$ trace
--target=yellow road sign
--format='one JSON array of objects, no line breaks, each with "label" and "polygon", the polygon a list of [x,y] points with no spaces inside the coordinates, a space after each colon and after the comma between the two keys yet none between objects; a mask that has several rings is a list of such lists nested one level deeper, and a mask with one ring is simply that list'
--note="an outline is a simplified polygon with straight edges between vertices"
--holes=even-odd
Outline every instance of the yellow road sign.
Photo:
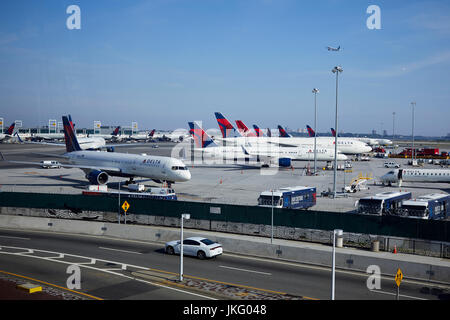
[{"label": "yellow road sign", "polygon": [[397,271],[396,275],[395,276],[395,281],[398,287],[399,287],[401,282],[403,278],[403,274],[400,268]]},{"label": "yellow road sign", "polygon": [[127,201],[124,201],[123,206],[122,204],[122,208],[126,213],[127,211],[128,210],[130,206]]}]

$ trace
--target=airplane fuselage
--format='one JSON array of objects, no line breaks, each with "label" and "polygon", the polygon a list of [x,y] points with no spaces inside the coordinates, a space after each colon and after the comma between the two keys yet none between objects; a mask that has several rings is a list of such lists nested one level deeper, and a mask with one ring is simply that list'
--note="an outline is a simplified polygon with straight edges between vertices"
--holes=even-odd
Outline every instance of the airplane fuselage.
[{"label": "airplane fuselage", "polygon": [[[103,171],[112,176],[132,177],[136,176],[149,178],[162,181],[181,182],[190,180],[191,174],[181,160],[175,158],[155,156],[117,153],[112,152],[90,151],[75,151],[66,154],[70,163],[74,165],[87,166]],[[80,168],[85,171],[90,171],[94,169],[86,169]],[[116,170],[107,170],[113,168]]]}]

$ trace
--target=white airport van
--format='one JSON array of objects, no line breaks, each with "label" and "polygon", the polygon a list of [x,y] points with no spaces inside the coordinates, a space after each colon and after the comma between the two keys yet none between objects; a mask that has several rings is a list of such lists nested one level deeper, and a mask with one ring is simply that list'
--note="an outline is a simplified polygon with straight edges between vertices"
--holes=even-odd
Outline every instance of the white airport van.
[{"label": "white airport van", "polygon": [[41,161],[40,164],[42,168],[50,169],[51,168],[60,168],[61,166],[61,164],[59,162],[51,160],[47,160],[49,161]]}]

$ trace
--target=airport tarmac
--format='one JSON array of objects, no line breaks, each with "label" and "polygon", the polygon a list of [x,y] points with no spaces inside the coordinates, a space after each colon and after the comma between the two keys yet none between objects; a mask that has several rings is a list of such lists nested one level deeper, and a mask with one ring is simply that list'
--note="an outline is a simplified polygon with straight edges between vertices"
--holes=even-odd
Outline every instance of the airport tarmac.
[{"label": "airport tarmac", "polygon": [[[347,212],[355,210],[355,203],[359,198],[381,192],[399,190],[398,186],[388,187],[382,186],[378,178],[390,170],[382,166],[386,159],[373,158],[369,161],[351,161],[353,168],[349,171],[337,171],[337,192],[359,175],[374,177],[366,182],[367,190],[360,191],[355,193],[342,195],[335,199],[320,196],[323,191],[333,190],[333,170],[322,170],[326,163],[318,160],[319,175],[315,176],[307,175],[307,167],[313,168],[313,161],[293,161],[293,168],[261,168],[228,164],[209,165],[201,164],[190,164],[189,160],[184,161],[188,166],[192,176],[191,181],[173,184],[179,200],[218,203],[250,205],[257,205],[257,200],[260,193],[274,188],[293,186],[311,186],[317,188],[317,203],[313,210]],[[65,193],[73,194],[80,193],[88,187],[89,183],[80,169],[43,169],[37,166],[0,161],[0,183],[2,191]],[[0,150],[6,160],[38,162],[42,160],[54,160],[65,162],[52,155],[62,155],[66,148],[43,145],[0,144]],[[175,143],[157,142],[159,148],[151,148],[156,143],[134,144],[129,147],[116,148],[117,152],[170,156]],[[443,192],[450,193],[450,185],[443,183],[408,183],[404,182],[400,190],[412,192],[413,198],[430,193]],[[119,180],[125,182],[124,178],[109,177],[108,188],[117,189]],[[150,186],[161,186],[151,180],[138,178],[134,181]],[[393,159],[404,168],[408,168],[407,159]],[[426,164],[424,168],[441,168],[437,165]],[[122,191],[126,186],[122,185]]]}]

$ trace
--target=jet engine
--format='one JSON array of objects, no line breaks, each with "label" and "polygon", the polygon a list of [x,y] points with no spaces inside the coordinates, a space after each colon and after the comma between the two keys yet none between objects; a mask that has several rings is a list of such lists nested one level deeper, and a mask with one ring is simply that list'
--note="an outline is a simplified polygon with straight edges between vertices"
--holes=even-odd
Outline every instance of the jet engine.
[{"label": "jet engine", "polygon": [[109,177],[107,173],[102,171],[97,170],[93,170],[86,174],[86,178],[88,179],[91,184],[102,185],[107,183]]}]

